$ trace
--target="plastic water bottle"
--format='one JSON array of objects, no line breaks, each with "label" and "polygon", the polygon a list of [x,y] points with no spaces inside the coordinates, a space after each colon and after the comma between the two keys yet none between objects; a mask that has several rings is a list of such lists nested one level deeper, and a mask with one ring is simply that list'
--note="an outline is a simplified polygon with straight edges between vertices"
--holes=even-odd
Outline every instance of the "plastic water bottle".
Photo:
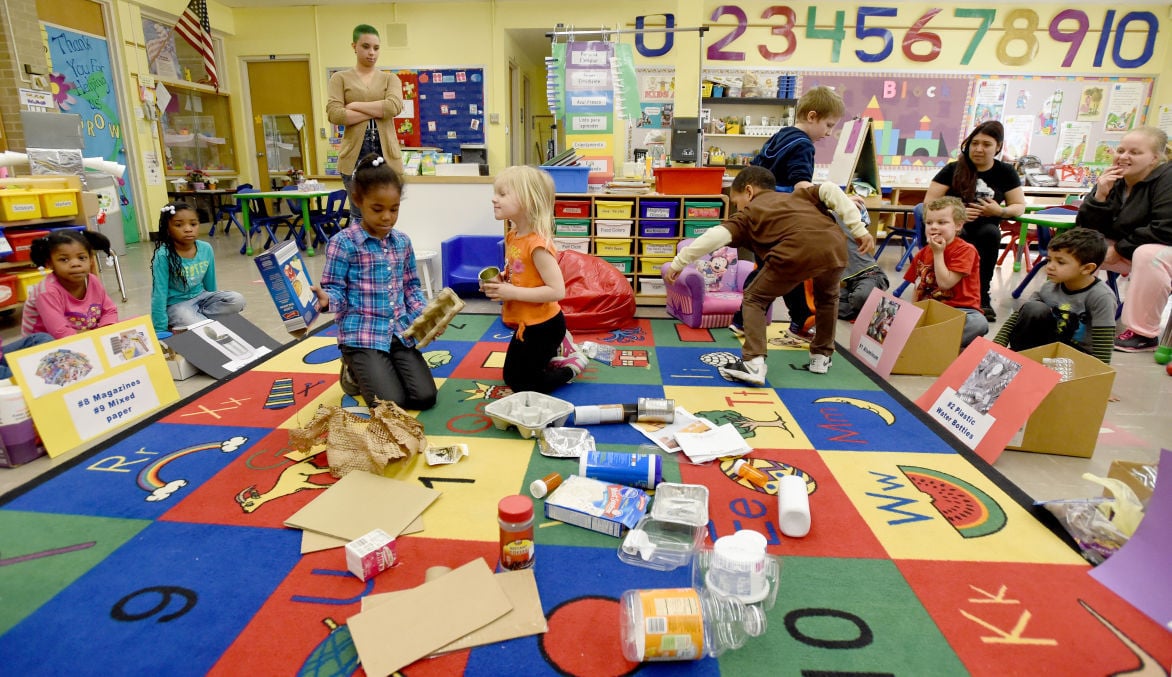
[{"label": "plastic water bottle", "polygon": [[707,589],[679,588],[669,589],[628,590],[622,596],[620,606],[620,634],[624,658],[633,662],[696,660],[707,656],[716,657],[728,650],[740,648],[751,637],[764,635],[767,625],[766,613],[758,606],[746,605],[738,600]]}]

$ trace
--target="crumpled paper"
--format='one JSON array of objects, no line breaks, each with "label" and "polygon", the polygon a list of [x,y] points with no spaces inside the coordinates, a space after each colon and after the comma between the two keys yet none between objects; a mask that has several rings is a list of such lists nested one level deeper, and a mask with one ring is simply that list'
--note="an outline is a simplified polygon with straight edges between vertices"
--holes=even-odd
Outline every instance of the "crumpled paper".
[{"label": "crumpled paper", "polygon": [[423,425],[393,402],[380,402],[370,413],[369,420],[334,405],[320,405],[314,417],[306,427],[289,431],[290,446],[301,452],[308,452],[313,445],[327,444],[327,458],[331,476],[340,477],[356,469],[381,475],[387,464],[425,451],[428,446]]}]

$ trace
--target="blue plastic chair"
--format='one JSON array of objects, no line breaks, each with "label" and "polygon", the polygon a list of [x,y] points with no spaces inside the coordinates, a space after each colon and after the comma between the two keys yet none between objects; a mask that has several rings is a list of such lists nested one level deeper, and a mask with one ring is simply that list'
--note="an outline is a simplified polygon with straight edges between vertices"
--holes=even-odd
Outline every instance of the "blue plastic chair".
[{"label": "blue plastic chair", "polygon": [[[243,226],[238,217],[241,212],[241,208],[237,202],[230,200],[227,202],[221,202],[214,215],[212,224],[209,230],[209,238],[215,234],[216,227],[221,219],[225,221],[223,230],[226,235],[229,231],[229,223],[234,224],[244,237],[246,237]],[[249,191],[253,189],[253,185],[249,183],[243,183],[237,186],[237,193]]]},{"label": "blue plastic chair", "polygon": [[874,257],[877,262],[885,247],[894,239],[898,237],[904,249],[902,256],[895,267],[895,271],[899,272],[915,253],[916,249],[923,246],[924,238],[924,228],[922,214],[923,204],[916,204],[913,212],[914,228],[891,228],[877,250]]},{"label": "blue plastic chair", "polygon": [[441,242],[441,260],[443,285],[452,289],[459,296],[474,295],[483,296],[479,289],[479,273],[483,268],[491,266],[501,267],[504,263],[504,239],[495,235],[458,235]]},{"label": "blue plastic chair", "polygon": [[[269,215],[267,206],[263,198],[249,198],[250,224],[250,235],[257,235],[263,230],[269,238],[263,248],[267,248],[279,240],[274,229],[288,222],[287,217],[280,215],[273,216]],[[254,189],[238,191],[238,194],[259,192]],[[246,253],[247,240],[241,251],[242,254]]]},{"label": "blue plastic chair", "polygon": [[311,212],[311,226],[314,233],[314,247],[326,244],[331,237],[343,228],[343,221],[349,222],[349,209],[347,203],[347,191],[343,188],[330,193],[327,197],[326,208],[322,210]]}]

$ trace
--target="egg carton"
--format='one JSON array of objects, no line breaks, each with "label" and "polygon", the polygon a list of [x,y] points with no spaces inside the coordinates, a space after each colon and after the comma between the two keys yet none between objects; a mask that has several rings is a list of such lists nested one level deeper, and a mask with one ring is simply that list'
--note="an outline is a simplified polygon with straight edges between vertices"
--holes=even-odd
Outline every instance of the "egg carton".
[{"label": "egg carton", "polygon": [[424,309],[420,316],[413,322],[404,335],[416,339],[416,348],[422,348],[429,344],[450,322],[465,306],[465,302],[457,296],[453,290],[445,287],[435,297]]},{"label": "egg carton", "polygon": [[484,411],[499,430],[503,430],[515,425],[522,438],[535,438],[543,428],[551,426],[562,426],[568,419],[575,407],[572,403],[537,392],[527,391],[513,394],[487,404]]}]

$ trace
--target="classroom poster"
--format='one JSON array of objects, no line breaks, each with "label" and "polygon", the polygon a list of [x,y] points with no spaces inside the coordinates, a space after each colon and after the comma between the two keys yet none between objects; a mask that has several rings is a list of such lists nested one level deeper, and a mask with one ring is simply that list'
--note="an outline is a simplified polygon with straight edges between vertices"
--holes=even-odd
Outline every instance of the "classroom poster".
[{"label": "classroom poster", "polygon": [[973,128],[987,121],[1000,119],[1003,115],[1008,87],[1008,83],[1004,81],[992,80],[982,80],[977,83],[973,97],[974,111]]},{"label": "classroom poster", "polygon": [[148,316],[139,316],[119,323],[61,339],[13,354],[8,360],[29,407],[30,413],[49,455],[55,457],[89,440],[144,417],[179,398]]},{"label": "classroom poster", "polygon": [[1079,98],[1079,103],[1077,113],[1077,120],[1082,121],[1096,121],[1101,119],[1103,111],[1103,101],[1105,97],[1105,87],[1101,85],[1084,87]]},{"label": "classroom poster", "polygon": [[982,337],[977,337],[915,403],[986,462],[994,463],[1010,441],[1060,379],[1059,373]]},{"label": "classroom poster", "polygon": [[[591,173],[613,174],[614,94],[613,82],[610,61],[614,54],[614,45],[608,41],[567,42],[565,70],[565,138],[567,146],[576,148],[581,156],[581,163],[591,166]],[[610,140],[604,147],[589,153],[600,139]],[[577,144],[581,140],[590,145]]]},{"label": "classroom poster", "polygon": [[397,138],[401,147],[421,147],[420,120],[418,101],[418,74],[413,71],[400,70],[395,73],[400,81],[402,93],[403,108],[393,121]]},{"label": "classroom poster", "polygon": [[904,348],[924,311],[911,301],[906,301],[877,288],[871,292],[851,330],[850,352],[884,378],[888,378],[897,359]]},{"label": "classroom poster", "polygon": [[1092,122],[1062,122],[1059,127],[1058,144],[1053,159],[1053,164],[1080,164],[1088,161],[1089,139],[1092,133]]},{"label": "classroom poster", "polygon": [[1111,89],[1104,128],[1105,132],[1123,132],[1134,128],[1146,93],[1146,88],[1142,83],[1134,82],[1113,83]]},{"label": "classroom poster", "polygon": [[1009,115],[1003,121],[1005,132],[1005,137],[1003,145],[1002,159],[1007,160],[1015,159],[1030,154],[1030,142],[1033,135],[1034,125],[1034,118],[1030,115]]},{"label": "classroom poster", "polygon": [[172,26],[143,17],[142,23],[149,70],[152,75],[180,80],[179,62],[175,42],[175,34]]}]

